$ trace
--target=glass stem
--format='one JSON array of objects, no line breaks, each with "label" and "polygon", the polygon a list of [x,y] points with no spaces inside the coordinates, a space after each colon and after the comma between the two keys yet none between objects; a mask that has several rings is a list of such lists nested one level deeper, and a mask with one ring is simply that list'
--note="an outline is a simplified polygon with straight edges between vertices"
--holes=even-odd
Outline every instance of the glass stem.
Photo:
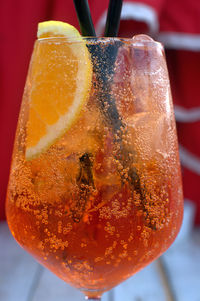
[{"label": "glass stem", "polygon": [[101,301],[101,298],[91,298],[85,297],[85,300],[94,301]]},{"label": "glass stem", "polygon": [[92,301],[101,301],[101,297],[98,297],[94,298],[96,297],[91,297],[85,296],[85,300]]}]

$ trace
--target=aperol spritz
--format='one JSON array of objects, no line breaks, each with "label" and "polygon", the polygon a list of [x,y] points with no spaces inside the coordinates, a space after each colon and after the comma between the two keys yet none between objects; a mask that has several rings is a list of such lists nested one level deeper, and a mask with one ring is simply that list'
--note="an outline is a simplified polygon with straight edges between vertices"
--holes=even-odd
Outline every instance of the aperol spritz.
[{"label": "aperol spritz", "polygon": [[140,270],[163,253],[173,242],[180,228],[182,217],[182,191],[176,132],[167,70],[162,46],[144,35],[130,39],[108,38],[92,38],[42,37],[36,41],[30,66],[17,131],[7,197],[7,215],[9,226],[16,240],[41,263],[65,281],[83,291],[89,297],[100,297],[103,292],[110,289]]}]

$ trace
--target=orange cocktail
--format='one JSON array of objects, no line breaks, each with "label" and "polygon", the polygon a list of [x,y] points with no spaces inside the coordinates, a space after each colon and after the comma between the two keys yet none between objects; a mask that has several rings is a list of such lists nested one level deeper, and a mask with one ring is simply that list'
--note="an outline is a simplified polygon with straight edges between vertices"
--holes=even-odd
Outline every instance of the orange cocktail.
[{"label": "orange cocktail", "polygon": [[31,62],[18,125],[8,192],[7,207],[8,224],[17,241],[40,262],[64,280],[90,295],[96,296],[120,283],[161,255],[173,242],[179,230],[182,218],[182,196],[180,170],[174,118],[173,114],[167,70],[161,45],[144,36],[139,36],[134,39],[88,39],[45,36],[36,42]]}]

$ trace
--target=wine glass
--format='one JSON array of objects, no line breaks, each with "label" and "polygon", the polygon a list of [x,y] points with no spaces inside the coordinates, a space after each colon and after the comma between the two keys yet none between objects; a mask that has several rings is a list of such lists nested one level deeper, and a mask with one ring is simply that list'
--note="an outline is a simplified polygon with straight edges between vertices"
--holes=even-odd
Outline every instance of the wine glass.
[{"label": "wine glass", "polygon": [[[131,39],[111,38],[84,38],[80,39],[50,38],[40,39],[36,42],[29,70],[17,129],[7,196],[7,218],[10,229],[17,242],[36,258],[39,262],[65,281],[83,292],[87,299],[100,299],[103,292],[107,291],[134,274],[160,256],[173,242],[180,228],[183,210],[182,190],[176,131],[167,69],[162,45],[142,34]],[[27,151],[30,136],[44,133],[39,119],[46,117],[53,120],[60,102],[75,98],[73,84],[68,84],[78,72],[70,66],[77,60],[69,58],[67,50],[69,45],[78,52],[85,45],[91,65],[89,78],[83,71],[73,82],[79,87],[86,76],[89,82],[84,100],[70,124],[61,135],[57,137],[57,127],[53,130],[50,143],[44,148],[40,148],[31,156]],[[32,102],[36,101],[36,107],[42,104],[37,102],[38,98],[42,100],[43,112],[36,122],[30,125]],[[84,66],[86,57],[78,60]],[[62,100],[67,90],[67,99]],[[51,109],[53,99],[55,108]]]}]

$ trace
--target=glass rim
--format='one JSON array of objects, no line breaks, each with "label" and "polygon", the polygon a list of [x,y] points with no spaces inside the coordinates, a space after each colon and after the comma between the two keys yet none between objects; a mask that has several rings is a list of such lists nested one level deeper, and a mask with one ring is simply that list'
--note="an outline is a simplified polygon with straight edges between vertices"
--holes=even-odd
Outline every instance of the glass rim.
[{"label": "glass rim", "polygon": [[117,42],[121,42],[121,43],[138,47],[142,47],[146,46],[153,47],[159,47],[163,48],[163,44],[159,42],[154,40],[148,36],[143,34],[141,34],[133,36],[133,38],[119,37],[90,37],[92,36],[69,37],[71,38],[58,36],[56,37],[49,37],[39,38],[35,41],[42,42],[51,42],[56,41],[54,42],[63,41],[66,43],[85,43],[93,45],[98,44],[110,43],[113,44]]}]

